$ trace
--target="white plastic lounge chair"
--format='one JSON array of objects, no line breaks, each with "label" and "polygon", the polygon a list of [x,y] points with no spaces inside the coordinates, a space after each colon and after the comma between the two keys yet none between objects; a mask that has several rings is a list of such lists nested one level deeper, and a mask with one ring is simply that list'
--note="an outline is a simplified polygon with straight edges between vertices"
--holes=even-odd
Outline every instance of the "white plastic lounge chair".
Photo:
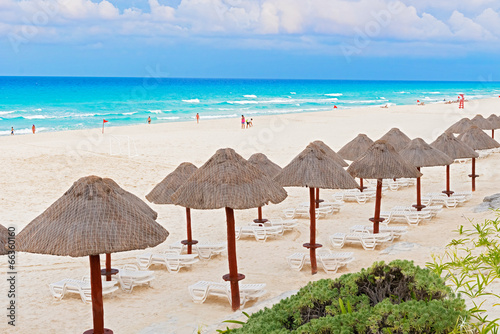
[{"label": "white plastic lounge chair", "polygon": [[456,198],[460,203],[464,203],[472,198],[472,191],[465,191],[461,192],[457,192],[453,193],[450,197],[443,193],[427,193],[426,196],[434,198],[445,198],[443,197],[452,198]]},{"label": "white plastic lounge chair", "polygon": [[138,265],[140,269],[145,270],[149,268],[152,265],[158,264],[159,265],[165,265],[169,273],[177,273],[181,268],[185,267],[189,267],[193,264],[199,261],[198,254],[180,254],[174,251],[175,252],[167,252],[162,254],[146,253],[137,256]]},{"label": "white plastic lounge chair", "polygon": [[118,281],[123,291],[131,293],[134,287],[138,286],[145,285],[151,286],[151,282],[155,277],[153,271],[143,271],[139,270],[138,266],[131,264],[123,266],[123,268],[119,270],[117,274],[112,276],[112,279]]},{"label": "white plastic lounge chair", "polygon": [[331,235],[329,239],[332,246],[340,248],[344,246],[346,242],[353,243],[360,243],[365,250],[374,250],[377,245],[386,242],[391,241],[392,237],[390,233],[380,233],[376,234],[366,233],[336,233]]},{"label": "white plastic lounge chair", "polygon": [[[87,303],[91,303],[91,286],[89,277],[83,277],[82,280],[70,279],[64,279],[60,281],[53,283],[49,284],[49,288],[52,295],[55,299],[60,300],[68,293],[75,293],[80,295],[82,302]],[[116,281],[102,281],[102,295],[109,294],[117,290]]]},{"label": "white plastic lounge chair", "polygon": [[[391,240],[392,242],[395,238],[399,238],[402,235],[407,233],[409,231],[408,230],[406,226],[389,226],[379,225],[379,232],[384,233],[390,233],[392,238]],[[373,233],[373,225],[355,225],[350,228],[350,232],[353,233]]]},{"label": "white plastic lounge chair", "polygon": [[[199,242],[192,246],[193,251],[197,253],[200,259],[205,260],[210,259],[212,256],[221,254],[223,252],[227,249],[226,243],[215,243],[209,242],[203,241],[205,242]],[[187,252],[187,245],[182,244],[181,241],[179,241],[170,245],[169,244],[170,249],[175,250],[179,253],[182,254]]]},{"label": "white plastic lounge chair", "polygon": [[337,201],[351,202],[355,201],[359,204],[364,204],[369,200],[372,198],[370,193],[362,192],[361,192],[357,189],[350,189],[342,192],[338,192],[333,195],[334,200]]},{"label": "white plastic lounge chair", "polygon": [[385,219],[382,224],[386,225],[393,221],[404,221],[411,225],[418,225],[422,220],[427,219],[431,219],[432,215],[430,211],[412,211],[400,210],[398,211],[384,211],[380,212],[380,217]]},{"label": "white plastic lounge chair", "polygon": [[285,219],[285,220],[279,217],[272,217],[274,218],[269,218],[268,223],[272,226],[282,226],[283,230],[286,231],[295,229],[299,224],[298,220],[296,219]]},{"label": "white plastic lounge chair", "polygon": [[[217,296],[226,298],[231,304],[231,295],[230,284],[227,282],[217,283],[219,282],[200,281],[188,287],[189,293],[194,303],[203,303],[210,296]],[[266,293],[265,289],[266,285],[264,284],[239,284],[240,296],[240,307],[243,308],[245,303],[249,300],[258,298]]]},{"label": "white plastic lounge chair", "polygon": [[422,202],[426,204],[423,205],[443,205],[447,207],[448,208],[455,208],[459,205],[465,202],[465,197],[463,196],[459,196],[459,195],[448,197],[447,195],[443,194],[430,193],[422,197]]},{"label": "white plastic lounge chair", "polygon": [[[427,206],[420,211],[427,211],[431,213],[431,218],[435,217],[438,213],[442,211],[443,205],[434,205],[430,206]],[[393,211],[409,211],[413,212],[418,210],[415,207],[411,206],[395,206],[390,210]]]},{"label": "white plastic lounge chair", "polygon": [[278,236],[283,235],[284,230],[282,226],[264,226],[266,225],[261,226],[251,223],[253,225],[238,227],[236,229],[236,239],[238,240],[243,237],[254,236],[257,241],[266,241],[269,236]]}]

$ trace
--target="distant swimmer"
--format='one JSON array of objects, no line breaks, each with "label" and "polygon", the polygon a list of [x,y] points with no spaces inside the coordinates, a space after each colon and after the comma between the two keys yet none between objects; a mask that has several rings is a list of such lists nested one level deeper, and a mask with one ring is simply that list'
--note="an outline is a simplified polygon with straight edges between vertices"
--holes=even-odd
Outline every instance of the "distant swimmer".
[{"label": "distant swimmer", "polygon": [[32,130],[33,134],[35,134],[36,128],[34,124],[32,126]]},{"label": "distant swimmer", "polygon": [[14,135],[14,129],[15,128],[11,127],[11,135]]},{"label": "distant swimmer", "polygon": [[149,115],[147,120],[148,124],[151,124],[151,118]]},{"label": "distant swimmer", "polygon": [[199,123],[199,119],[200,117],[198,112],[196,115],[196,119],[197,123]]}]

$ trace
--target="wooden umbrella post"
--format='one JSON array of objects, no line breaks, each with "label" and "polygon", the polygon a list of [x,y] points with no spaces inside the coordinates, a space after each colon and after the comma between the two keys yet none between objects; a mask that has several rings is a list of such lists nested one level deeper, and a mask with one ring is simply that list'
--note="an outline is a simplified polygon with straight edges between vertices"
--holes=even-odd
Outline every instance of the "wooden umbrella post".
[{"label": "wooden umbrella post", "polygon": [[[417,204],[412,206],[418,210],[416,211],[421,211],[422,209],[426,207],[426,206],[421,204],[421,180],[419,176],[416,181],[417,200]],[[417,169],[420,173],[420,167],[417,167]]]},{"label": "wooden umbrella post", "polygon": [[258,207],[258,219],[253,219],[254,223],[259,224],[263,224],[268,221],[267,219],[263,219],[262,211],[262,207]]},{"label": "wooden umbrella post", "polygon": [[325,201],[319,198],[320,189],[318,188],[316,188],[315,203],[315,207],[318,208],[319,208],[319,204],[322,202],[323,202]]},{"label": "wooden umbrella post", "polygon": [[111,268],[111,254],[109,253],[106,254],[105,266],[100,272],[102,276],[106,276],[106,281],[111,281],[111,276],[116,274],[120,271],[117,269],[115,269]]},{"label": "wooden umbrella post", "polygon": [[92,306],[93,318],[93,329],[85,331],[84,334],[112,334],[112,331],[104,328],[104,315],[102,293],[102,284],[101,277],[100,260],[99,255],[89,255],[90,267],[91,291]]},{"label": "wooden umbrella post", "polygon": [[472,191],[475,191],[475,179],[480,175],[476,175],[475,172],[475,158],[472,158],[472,174],[471,174],[468,176],[472,178]]},{"label": "wooden umbrella post", "polygon": [[230,282],[231,292],[231,300],[233,312],[240,308],[240,299],[239,286],[238,282],[246,277],[238,272],[237,266],[236,245],[235,236],[235,232],[234,209],[226,207],[227,229],[228,254],[229,270],[229,274],[224,275],[223,279]]},{"label": "wooden umbrella post", "polygon": [[449,198],[454,192],[450,190],[450,165],[447,165],[446,168],[446,190],[441,193],[445,193]]},{"label": "wooden umbrella post", "polygon": [[377,179],[376,197],[375,208],[375,214],[373,218],[370,218],[370,221],[372,221],[374,225],[373,226],[373,233],[379,233],[379,223],[383,221],[384,219],[385,218],[380,218],[381,200],[382,194],[382,179]]},{"label": "wooden umbrella post", "polygon": [[492,139],[494,139],[494,131],[496,130],[492,129]]},{"label": "wooden umbrella post", "polygon": [[361,191],[359,192],[364,192],[362,191],[368,187],[364,187],[363,184],[363,178],[360,178],[360,187],[358,189]]},{"label": "wooden umbrella post", "polygon": [[315,194],[315,188],[312,187],[309,189],[310,197],[310,242],[303,244],[304,247],[309,249],[310,253],[311,271],[312,275],[316,274],[317,272],[316,247],[317,248],[323,247],[321,244],[316,244],[316,224],[315,209],[316,205]]},{"label": "wooden umbrella post", "polygon": [[191,221],[190,208],[186,208],[186,212],[187,230],[187,240],[182,240],[180,244],[187,245],[187,252],[188,254],[192,254],[192,245],[196,244],[199,242],[196,240],[192,240],[192,232]]}]

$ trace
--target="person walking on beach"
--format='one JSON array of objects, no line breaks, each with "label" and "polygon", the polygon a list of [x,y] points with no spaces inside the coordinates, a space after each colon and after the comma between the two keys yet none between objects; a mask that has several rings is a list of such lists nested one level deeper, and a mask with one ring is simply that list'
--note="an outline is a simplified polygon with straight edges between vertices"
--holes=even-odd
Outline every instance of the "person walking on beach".
[{"label": "person walking on beach", "polygon": [[11,127],[11,135],[14,135],[14,129],[15,128]]},{"label": "person walking on beach", "polygon": [[245,129],[245,124],[246,124],[244,115],[242,115],[241,118],[241,129]]},{"label": "person walking on beach", "polygon": [[32,126],[32,131],[34,135],[36,130],[34,123]]},{"label": "person walking on beach", "polygon": [[251,118],[249,124],[250,127],[253,127],[253,118]]},{"label": "person walking on beach", "polygon": [[149,115],[147,120],[148,124],[151,124],[151,118]]},{"label": "person walking on beach", "polygon": [[200,117],[198,112],[196,115],[196,119],[197,123],[199,123],[199,119]]}]

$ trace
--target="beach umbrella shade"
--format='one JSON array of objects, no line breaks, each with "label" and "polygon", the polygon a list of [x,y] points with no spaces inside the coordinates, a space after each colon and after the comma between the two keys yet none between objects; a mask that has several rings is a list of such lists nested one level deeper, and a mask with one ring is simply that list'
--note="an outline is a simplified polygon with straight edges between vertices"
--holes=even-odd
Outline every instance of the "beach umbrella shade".
[{"label": "beach umbrella shade", "polygon": [[234,209],[248,209],[262,206],[270,202],[275,204],[281,202],[287,197],[287,193],[282,187],[243,158],[232,149],[226,148],[217,151],[206,163],[193,173],[190,178],[171,196],[174,204],[201,210],[225,208],[227,220],[228,258],[229,266],[229,274],[223,276],[223,280],[230,281],[233,311],[240,307],[240,299],[238,281],[244,279],[244,275],[238,273],[236,251],[235,232]]},{"label": "beach umbrella shade", "polygon": [[[121,195],[130,202],[135,205],[145,214],[155,220],[157,219],[157,213],[152,209],[143,201],[138,197],[122,188],[113,180],[109,178],[103,178],[103,182],[104,182],[119,194]],[[105,268],[101,270],[101,274],[106,276],[106,281],[111,281],[111,275],[114,275],[118,273],[118,269],[111,268],[111,254],[106,252]]]},{"label": "beach umbrella shade", "polygon": [[392,146],[398,152],[405,148],[411,140],[408,136],[403,133],[400,129],[397,128],[393,128],[390,130],[383,136],[379,139],[385,141]]},{"label": "beach umbrella shade", "polygon": [[[338,151],[338,155],[347,160],[354,161],[357,159],[368,150],[374,142],[365,134],[358,134],[358,136],[345,145]],[[363,187],[363,180],[364,179],[360,178],[360,186],[359,188],[361,192],[367,187]]]},{"label": "beach umbrella shade", "polygon": [[[453,159],[463,159],[476,158],[480,155],[463,142],[456,139],[454,135],[450,132],[446,132],[441,135],[433,142],[430,145],[444,153]],[[442,192],[450,197],[454,192],[450,190],[450,165],[446,165],[446,190]]]},{"label": "beach umbrella shade", "polygon": [[310,250],[310,257],[312,274],[317,274],[316,248],[323,246],[316,243],[315,198],[314,188],[335,189],[351,189],[359,186],[352,177],[323,150],[317,144],[311,143],[288,164],[275,178],[278,183],[285,187],[308,187],[310,200],[310,242],[302,245]]},{"label": "beach umbrella shade", "polygon": [[472,124],[483,130],[490,130],[494,129],[494,125],[488,120],[483,117],[482,115],[478,114],[473,118],[471,120]]},{"label": "beach umbrella shade", "polygon": [[[348,163],[343,160],[337,153],[322,141],[318,140],[317,140],[312,143],[317,145],[321,149],[326,152],[327,155],[339,165],[342,167],[348,167]],[[316,208],[319,208],[319,204],[324,201],[319,198],[319,189],[321,188],[316,188]]]},{"label": "beach umbrella shade", "polygon": [[76,257],[89,256],[90,264],[91,293],[93,316],[93,329],[86,332],[95,334],[112,333],[112,331],[104,328],[101,275],[99,254],[119,252],[153,247],[164,241],[169,233],[150,216],[144,214],[143,210],[129,200],[102,178],[95,176],[89,176],[78,179],[64,195],[26,226],[18,235],[16,239],[16,250],[33,253]]},{"label": "beach umbrella shade", "polygon": [[[415,166],[419,172],[421,167],[448,166],[455,160],[439,150],[434,148],[428,144],[421,138],[416,138],[409,143],[399,154],[408,162]],[[421,204],[421,182],[420,177],[417,177],[417,182],[416,186],[417,190],[417,204],[412,206],[419,211],[426,206]]]},{"label": "beach umbrella shade", "polygon": [[7,248],[9,233],[8,229],[2,225],[0,225],[0,255],[6,255],[8,252]]},{"label": "beach umbrella shade", "polygon": [[[268,159],[266,155],[262,153],[254,153],[248,160],[248,162],[265,174],[269,176],[270,178],[274,178],[282,169],[280,166]],[[258,224],[262,224],[268,221],[267,219],[263,219],[262,214],[262,207],[258,207],[258,218],[253,221]]]},{"label": "beach umbrella shade", "polygon": [[462,119],[458,121],[448,128],[445,132],[460,134],[466,131],[472,126],[474,125],[470,119],[468,118],[462,118]]},{"label": "beach umbrella shade", "polygon": [[497,115],[493,114],[491,114],[487,119],[492,125],[492,138],[494,138],[494,133],[495,129],[500,129],[500,119]]},{"label": "beach umbrella shade", "polygon": [[[157,204],[174,204],[170,196],[197,170],[197,167],[191,163],[187,162],[183,162],[171,173],[167,175],[164,179],[153,188],[150,193],[145,196],[148,201]],[[192,245],[197,244],[198,241],[192,239],[191,217],[190,208],[186,206],[187,239],[181,241],[182,244],[187,245],[187,253],[192,255]]]},{"label": "beach umbrella shade", "polygon": [[382,193],[382,179],[409,178],[417,178],[422,175],[417,168],[409,163],[398,154],[394,148],[384,140],[378,140],[360,157],[352,163],[347,170],[353,177],[369,179],[377,179],[375,210],[374,217],[369,220],[373,222],[373,233],[379,233],[379,223],[384,220],[380,217],[380,212]]},{"label": "beach umbrella shade", "polygon": [[[487,135],[480,129],[476,126],[472,126],[470,129],[463,133],[458,136],[457,139],[460,140],[476,151],[489,149],[496,148],[500,147],[500,144],[495,140]],[[479,175],[475,175],[475,158],[472,158],[472,174],[468,175],[472,178],[472,191],[475,191],[475,180]]]}]

